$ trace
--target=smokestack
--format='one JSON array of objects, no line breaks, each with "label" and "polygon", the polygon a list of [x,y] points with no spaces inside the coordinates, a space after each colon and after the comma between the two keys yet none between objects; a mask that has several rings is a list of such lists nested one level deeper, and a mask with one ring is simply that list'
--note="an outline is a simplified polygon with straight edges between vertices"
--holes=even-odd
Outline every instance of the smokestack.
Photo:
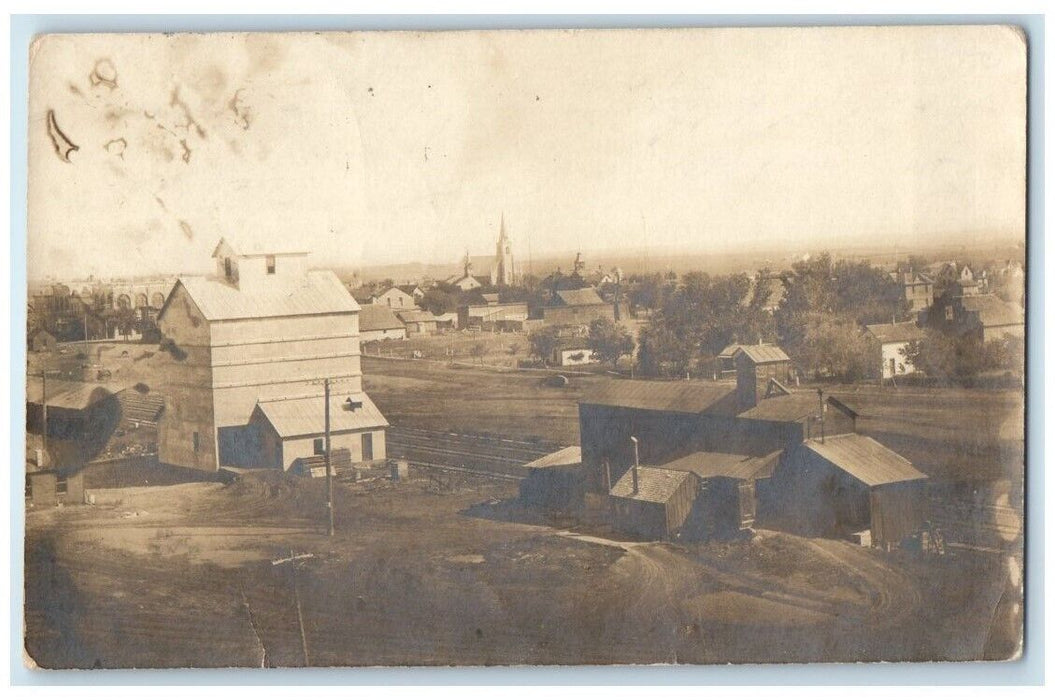
[{"label": "smokestack", "polygon": [[632,494],[636,496],[639,492],[639,475],[638,471],[639,467],[639,460],[638,441],[636,437],[632,436],[630,438],[634,445],[634,462],[632,468]]},{"label": "smokestack", "polygon": [[819,402],[819,414],[821,438],[821,443],[824,444],[825,440],[825,415],[824,404],[823,389],[819,387],[817,390]]}]

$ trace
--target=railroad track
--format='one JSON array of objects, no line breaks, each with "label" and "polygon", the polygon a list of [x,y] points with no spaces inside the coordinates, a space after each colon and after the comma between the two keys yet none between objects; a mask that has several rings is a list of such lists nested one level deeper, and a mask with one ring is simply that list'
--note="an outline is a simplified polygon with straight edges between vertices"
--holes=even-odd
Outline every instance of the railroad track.
[{"label": "railroad track", "polygon": [[405,459],[410,463],[427,468],[442,468],[452,471],[474,472],[508,478],[523,478],[527,473],[524,464],[559,449],[558,445],[535,443],[508,438],[469,435],[404,427],[390,427],[387,436],[387,452],[392,457]]}]

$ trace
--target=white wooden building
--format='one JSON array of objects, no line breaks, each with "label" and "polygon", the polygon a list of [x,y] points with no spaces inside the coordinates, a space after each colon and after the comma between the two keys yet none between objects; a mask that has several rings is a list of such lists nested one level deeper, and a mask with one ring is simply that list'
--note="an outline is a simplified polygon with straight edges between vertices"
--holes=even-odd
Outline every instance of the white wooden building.
[{"label": "white wooden building", "polygon": [[[222,239],[215,249],[216,275],[182,277],[177,281],[159,314],[158,324],[163,336],[162,346],[175,360],[168,366],[166,406],[159,422],[159,458],[162,463],[209,471],[225,466],[276,466],[273,447],[266,445],[260,421],[250,421],[257,409],[273,423],[283,442],[281,464],[286,467],[297,457],[310,456],[324,432],[323,379],[330,378],[333,401],[340,406],[343,435],[337,447],[360,441],[353,454],[363,454],[366,442],[373,459],[385,459],[385,420],[363,392],[359,342],[359,306],[332,271],[307,271],[305,251],[261,251]],[[296,434],[290,433],[290,415],[296,416]]]}]

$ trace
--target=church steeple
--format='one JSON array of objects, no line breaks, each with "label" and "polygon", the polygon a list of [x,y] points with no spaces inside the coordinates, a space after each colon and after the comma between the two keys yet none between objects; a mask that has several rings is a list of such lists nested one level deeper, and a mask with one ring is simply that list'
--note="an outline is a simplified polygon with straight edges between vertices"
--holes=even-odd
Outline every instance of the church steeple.
[{"label": "church steeple", "polygon": [[513,263],[511,239],[509,237],[504,225],[504,211],[500,220],[500,231],[496,247],[496,255],[492,275],[492,283],[499,285],[510,285],[514,283]]}]

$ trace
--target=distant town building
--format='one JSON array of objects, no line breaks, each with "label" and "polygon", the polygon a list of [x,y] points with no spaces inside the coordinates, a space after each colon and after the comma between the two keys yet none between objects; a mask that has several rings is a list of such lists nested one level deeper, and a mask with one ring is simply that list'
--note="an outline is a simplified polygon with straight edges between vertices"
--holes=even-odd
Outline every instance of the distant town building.
[{"label": "distant town building", "polygon": [[361,344],[381,340],[401,340],[406,338],[406,328],[404,324],[389,307],[381,304],[366,304],[361,306],[359,314],[359,338]]},{"label": "distant town building", "polygon": [[507,234],[504,224],[504,213],[501,218],[499,238],[496,244],[496,252],[495,263],[491,271],[491,286],[508,286],[515,283],[514,266],[511,241]]},{"label": "distant town building", "polygon": [[415,284],[407,287],[394,286],[382,292],[376,296],[376,303],[383,305],[395,310],[410,309],[417,308],[417,302],[423,294],[416,296],[413,291],[422,292]]},{"label": "distant town building", "polygon": [[601,318],[612,320],[616,317],[614,305],[604,301],[593,287],[585,287],[580,289],[563,289],[556,292],[552,304],[542,308],[543,321],[547,325],[588,325],[591,321]]},{"label": "distant town building", "polygon": [[927,318],[928,325],[943,332],[959,336],[966,335],[975,336],[981,343],[1007,336],[1025,338],[1025,311],[1019,304],[1006,301],[992,294],[958,296],[952,293],[946,293],[936,301]]},{"label": "distant town building", "polygon": [[933,304],[935,292],[934,281],[928,276],[912,270],[891,273],[901,287],[902,298],[911,312],[920,312],[925,310]]},{"label": "distant town building", "polygon": [[408,337],[419,335],[435,334],[437,330],[437,323],[436,318],[430,311],[416,310],[400,311],[395,313],[404,324]]},{"label": "distant town building", "polygon": [[163,348],[172,357],[165,367],[171,387],[158,425],[160,462],[210,472],[224,466],[289,468],[295,460],[322,451],[325,423],[324,380],[330,379],[331,447],[349,449],[355,462],[384,459],[386,421],[363,390],[359,345],[359,306],[332,271],[306,271],[306,252],[294,250],[269,250],[234,244],[225,237],[215,248],[216,275],[180,277],[158,316]]},{"label": "distant town building", "polygon": [[458,323],[460,328],[476,328],[484,330],[521,330],[528,317],[529,312],[527,303],[515,302],[510,303],[486,302],[479,304],[466,304],[461,306],[458,311]]},{"label": "distant town building", "polygon": [[914,322],[895,323],[886,324],[871,324],[866,326],[867,333],[875,340],[879,347],[880,378],[889,379],[899,376],[912,373],[917,370],[912,363],[906,359],[904,353],[912,342],[922,340],[924,331]]}]

